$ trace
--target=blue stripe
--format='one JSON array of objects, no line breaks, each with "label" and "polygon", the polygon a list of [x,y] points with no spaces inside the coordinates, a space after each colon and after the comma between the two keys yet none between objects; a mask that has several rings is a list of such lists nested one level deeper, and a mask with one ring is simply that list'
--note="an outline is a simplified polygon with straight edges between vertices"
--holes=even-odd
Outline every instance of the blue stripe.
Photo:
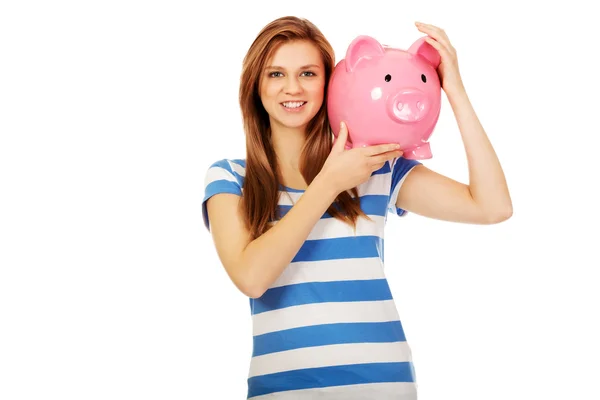
[{"label": "blue stripe", "polygon": [[[385,216],[386,214],[389,201],[389,195],[364,195],[359,198],[360,205],[362,209],[365,214],[370,215],[381,216]],[[283,218],[291,208],[291,205],[279,205],[278,208],[281,214],[280,218]],[[332,216],[329,212],[325,212],[321,218],[332,218]]]},{"label": "blue stripe", "polygon": [[382,174],[390,173],[391,171],[390,165],[391,161],[387,161],[389,162],[385,162],[384,166],[378,170],[373,172],[371,175],[371,176],[375,175]]},{"label": "blue stripe", "polygon": [[421,162],[417,160],[410,160],[403,157],[398,158],[393,167],[391,181],[390,194],[392,193],[399,182],[412,168],[416,166],[421,164]]},{"label": "blue stripe", "polygon": [[301,247],[292,260],[292,262],[329,260],[355,258],[361,258],[380,257],[383,261],[384,251],[384,240],[378,236],[356,236],[324,239],[306,240]]},{"label": "blue stripe", "polygon": [[[410,160],[402,157],[398,158],[393,167],[392,174],[390,189],[390,196],[396,188],[402,178],[414,167],[423,163],[417,160]],[[389,211],[394,212],[399,216],[403,216],[407,214],[407,211],[392,205],[389,209]]]},{"label": "blue stripe", "polygon": [[280,184],[279,186],[279,190],[283,191],[287,191],[293,193],[303,193],[306,191],[303,189],[297,189],[293,188]]},{"label": "blue stripe", "polygon": [[339,323],[300,327],[253,336],[253,357],[261,355],[301,348],[326,345],[356,343],[385,343],[407,341],[400,321],[383,322]]},{"label": "blue stripe", "polygon": [[227,180],[223,179],[221,180],[217,180],[212,182],[206,186],[205,191],[205,195],[203,201],[204,202],[210,197],[218,193],[231,193],[235,194],[242,195],[240,187],[234,182]]},{"label": "blue stripe", "polygon": [[375,301],[376,300],[389,300],[393,298],[386,278],[380,279],[345,281],[319,282],[315,282],[295,284],[268,289],[260,298],[253,299],[252,310],[252,315],[283,308],[305,304],[310,304],[328,302]]},{"label": "blue stripe", "polygon": [[411,362],[390,362],[386,363],[371,363],[313,368],[288,371],[248,378],[248,397],[263,395],[276,392],[304,389],[347,385],[390,382],[415,382],[414,370]]}]

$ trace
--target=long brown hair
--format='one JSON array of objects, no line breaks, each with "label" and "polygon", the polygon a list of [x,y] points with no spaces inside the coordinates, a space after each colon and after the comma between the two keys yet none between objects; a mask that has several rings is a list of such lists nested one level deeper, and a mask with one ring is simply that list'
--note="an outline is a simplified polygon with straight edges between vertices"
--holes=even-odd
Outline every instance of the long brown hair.
[{"label": "long brown hair", "polygon": [[[289,16],[277,19],[266,25],[259,33],[244,58],[239,91],[239,100],[246,137],[246,163],[242,206],[245,222],[254,240],[270,228],[269,222],[278,219],[279,183],[278,173],[279,169],[270,136],[271,135],[269,117],[262,104],[259,94],[260,80],[266,62],[275,52],[280,45],[293,40],[308,40],[319,48],[325,68],[325,90],[323,103],[315,117],[307,124],[306,140],[301,153],[299,170],[309,185],[320,171],[331,151],[332,143],[332,133],[326,107],[327,91],[329,80],[335,64],[334,50],[319,29],[307,19]],[[355,227],[357,218],[362,215],[366,217],[360,206],[357,188],[350,189],[354,200],[347,191],[341,192],[327,211],[331,216],[346,222]]]}]

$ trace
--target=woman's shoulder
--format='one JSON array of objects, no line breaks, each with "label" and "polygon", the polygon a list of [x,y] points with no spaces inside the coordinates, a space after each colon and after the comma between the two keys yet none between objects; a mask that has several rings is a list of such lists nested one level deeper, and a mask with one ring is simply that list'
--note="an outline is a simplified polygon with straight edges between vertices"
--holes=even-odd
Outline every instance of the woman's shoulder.
[{"label": "woman's shoulder", "polygon": [[221,193],[227,193],[234,194],[239,196],[243,196],[243,184],[245,173],[245,160],[241,159],[232,159],[226,158],[214,161],[210,164],[205,174],[204,181],[204,192],[202,200],[202,213],[205,226],[209,229],[209,222],[207,206],[207,201],[212,197]]},{"label": "woman's shoulder", "polygon": [[235,158],[224,158],[213,161],[209,166],[206,172],[205,179],[205,186],[219,184],[223,184],[225,180],[242,188],[245,175],[245,165],[246,167],[245,159]]}]

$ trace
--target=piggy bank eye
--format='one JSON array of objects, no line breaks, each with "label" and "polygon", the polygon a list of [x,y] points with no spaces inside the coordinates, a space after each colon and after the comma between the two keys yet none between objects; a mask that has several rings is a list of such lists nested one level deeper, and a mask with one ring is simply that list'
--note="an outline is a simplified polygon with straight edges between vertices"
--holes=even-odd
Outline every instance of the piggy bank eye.
[{"label": "piggy bank eye", "polygon": [[391,80],[391,75],[387,74],[385,77],[385,81],[388,82]]},{"label": "piggy bank eye", "polygon": [[426,83],[426,79],[427,80],[425,75],[423,74],[422,73],[421,78],[424,83]]}]

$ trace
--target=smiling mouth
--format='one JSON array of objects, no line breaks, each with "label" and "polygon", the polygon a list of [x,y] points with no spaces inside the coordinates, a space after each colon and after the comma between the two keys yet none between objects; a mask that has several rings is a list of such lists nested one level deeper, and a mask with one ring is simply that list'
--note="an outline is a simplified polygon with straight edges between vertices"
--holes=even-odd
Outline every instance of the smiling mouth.
[{"label": "smiling mouth", "polygon": [[281,103],[284,108],[290,110],[297,110],[302,108],[307,102],[305,101],[288,101],[290,102],[285,102]]}]

